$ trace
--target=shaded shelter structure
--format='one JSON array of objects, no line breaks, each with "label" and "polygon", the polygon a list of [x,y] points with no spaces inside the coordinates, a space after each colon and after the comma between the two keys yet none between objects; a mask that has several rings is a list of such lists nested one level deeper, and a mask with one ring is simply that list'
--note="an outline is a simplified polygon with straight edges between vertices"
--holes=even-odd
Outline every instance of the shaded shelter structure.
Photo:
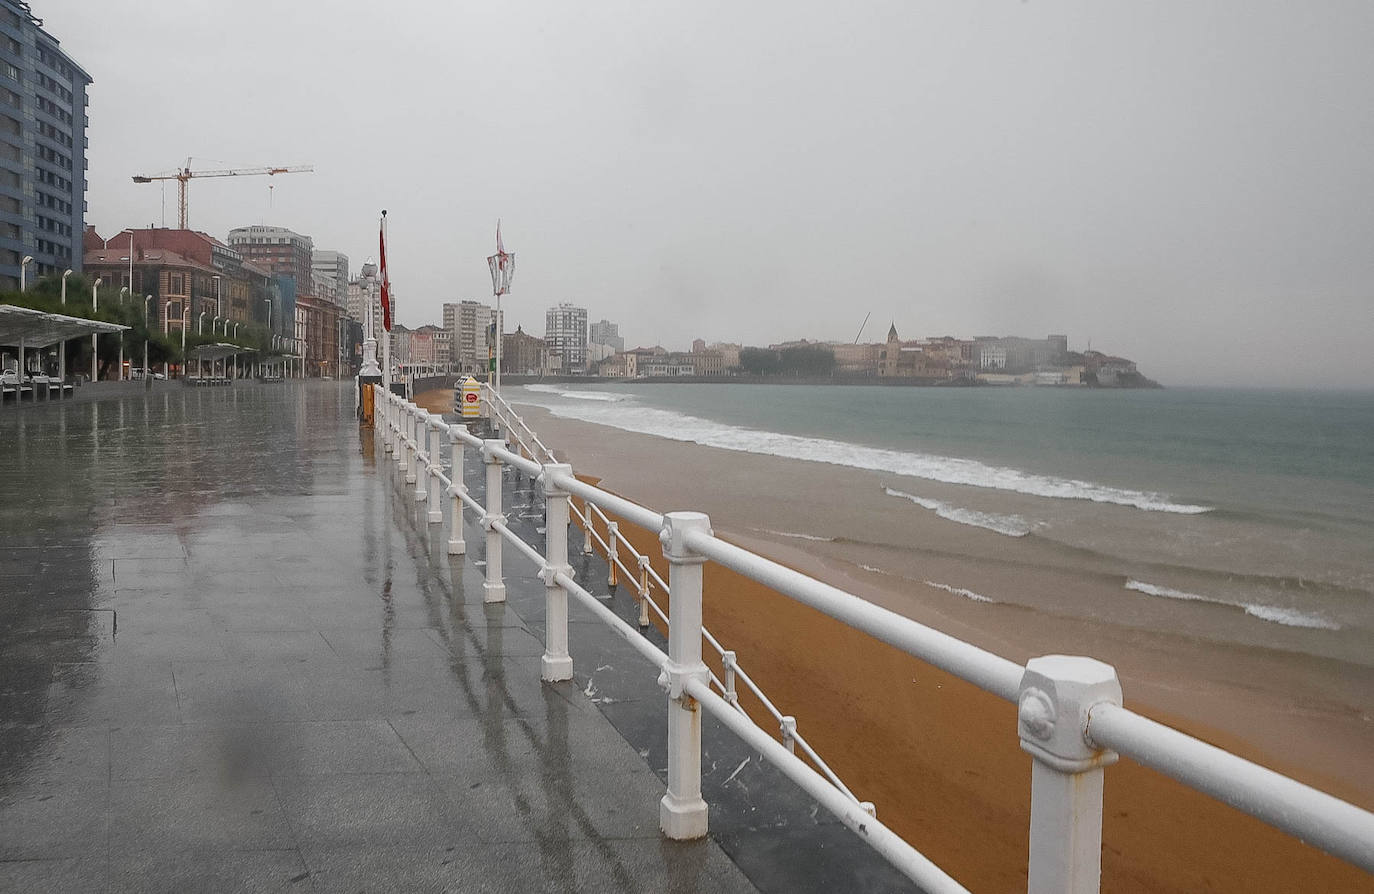
[{"label": "shaded shelter structure", "polygon": [[4,398],[13,393],[17,402],[27,396],[37,399],[46,399],[55,392],[59,397],[73,386],[66,383],[65,362],[60,360],[56,376],[45,375],[41,369],[31,375],[26,372],[26,351],[30,357],[46,348],[80,337],[120,332],[129,328],[124,325],[52,313],[11,305],[0,305],[0,348],[16,348],[12,369],[10,351],[4,351],[3,369],[0,373],[0,387]]},{"label": "shaded shelter structure", "polygon": [[[224,362],[249,351],[241,346],[227,343],[203,344],[189,352],[191,358],[198,362],[198,376],[186,377],[187,384],[204,385],[229,385],[235,377],[232,365]],[[202,366],[208,360],[210,364],[211,375],[206,376]],[[214,372],[216,361],[221,364],[218,373]]]}]

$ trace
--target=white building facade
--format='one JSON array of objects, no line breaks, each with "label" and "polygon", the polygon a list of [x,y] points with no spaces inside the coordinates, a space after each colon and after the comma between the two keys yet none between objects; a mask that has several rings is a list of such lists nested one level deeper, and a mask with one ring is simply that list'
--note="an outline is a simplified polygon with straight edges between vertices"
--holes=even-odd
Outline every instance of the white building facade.
[{"label": "white building facade", "polygon": [[588,317],[586,308],[566,303],[561,303],[546,310],[546,332],[545,339],[550,355],[556,354],[562,358],[562,372],[569,374],[584,374],[588,367]]}]

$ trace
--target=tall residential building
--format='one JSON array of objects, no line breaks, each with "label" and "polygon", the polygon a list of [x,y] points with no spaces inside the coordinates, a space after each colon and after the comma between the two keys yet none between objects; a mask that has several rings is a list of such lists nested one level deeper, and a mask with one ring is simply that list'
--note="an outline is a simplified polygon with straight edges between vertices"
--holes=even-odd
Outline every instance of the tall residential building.
[{"label": "tall residential building", "polygon": [[317,284],[316,291],[317,296],[343,307],[347,305],[347,288],[349,281],[349,261],[348,256],[338,251],[314,250],[312,254],[312,271]]},{"label": "tall residential building", "polygon": [[589,343],[606,346],[611,349],[610,354],[624,352],[624,340],[619,334],[617,324],[604,319],[589,325]]},{"label": "tall residential building", "polygon": [[296,294],[298,298],[313,295],[313,242],[311,238],[280,227],[259,225],[231,229],[227,240],[230,246],[241,253],[244,258],[279,275],[295,277]]},{"label": "tall residential building", "polygon": [[491,335],[492,324],[496,317],[496,309],[475,300],[466,300],[456,303],[444,303],[443,308],[443,328],[451,334],[451,359],[458,372],[466,374],[483,373],[488,371],[494,345]]},{"label": "tall residential building", "polygon": [[86,179],[87,88],[94,80],[65,53],[21,0],[0,0],[0,289],[18,289],[21,259],[27,255],[34,259],[27,272],[30,279],[68,269],[82,270]]},{"label": "tall residential building", "polygon": [[561,357],[563,373],[581,374],[587,371],[588,345],[587,309],[567,303],[561,303],[546,310],[546,333],[545,340],[548,351]]}]

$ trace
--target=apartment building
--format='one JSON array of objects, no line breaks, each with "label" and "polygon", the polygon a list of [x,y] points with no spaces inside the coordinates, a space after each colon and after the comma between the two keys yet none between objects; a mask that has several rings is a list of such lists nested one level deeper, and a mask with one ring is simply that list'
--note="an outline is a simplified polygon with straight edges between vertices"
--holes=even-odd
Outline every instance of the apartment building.
[{"label": "apartment building", "polygon": [[25,274],[31,279],[69,269],[82,271],[87,157],[87,88],[94,80],[66,53],[21,0],[0,0],[0,289],[19,289],[21,260],[27,255],[33,259]]}]

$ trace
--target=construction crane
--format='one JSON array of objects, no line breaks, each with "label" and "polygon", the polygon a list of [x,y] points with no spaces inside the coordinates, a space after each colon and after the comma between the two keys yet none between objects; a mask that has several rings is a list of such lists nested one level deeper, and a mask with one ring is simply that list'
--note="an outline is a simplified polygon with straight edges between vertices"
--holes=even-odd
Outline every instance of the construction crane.
[{"label": "construction crane", "polygon": [[186,164],[182,169],[174,173],[154,175],[134,175],[132,179],[136,183],[150,183],[156,181],[177,180],[179,188],[179,227],[187,230],[188,220],[187,182],[193,178],[248,176],[262,175],[273,176],[278,174],[314,172],[313,165],[242,168],[204,171],[192,171],[190,167],[191,160],[188,156]]}]

